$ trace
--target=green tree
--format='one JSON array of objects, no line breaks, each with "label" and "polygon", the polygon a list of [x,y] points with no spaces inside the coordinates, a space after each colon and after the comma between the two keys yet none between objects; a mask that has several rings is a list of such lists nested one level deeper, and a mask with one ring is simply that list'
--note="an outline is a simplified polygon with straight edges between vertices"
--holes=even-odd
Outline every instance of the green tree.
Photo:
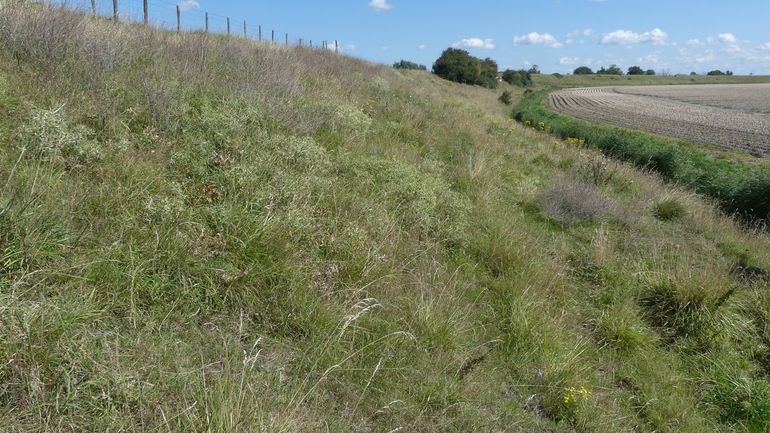
[{"label": "green tree", "polygon": [[597,71],[597,74],[602,75],[623,75],[623,71],[616,65],[612,65],[608,68],[602,67],[601,69]]},{"label": "green tree", "polygon": [[586,66],[582,66],[577,68],[576,68],[573,73],[575,75],[590,75],[594,73],[592,69],[590,67]]},{"label": "green tree", "polygon": [[655,76],[656,75],[656,71],[652,69],[648,69],[645,73],[645,75],[651,76]]},{"label": "green tree", "polygon": [[538,65],[533,65],[527,72],[533,75],[537,75],[541,74],[541,72]]},{"label": "green tree", "polygon": [[722,76],[726,75],[723,71],[719,70],[712,70],[707,73],[708,76]]},{"label": "green tree", "polygon": [[645,72],[641,67],[637,66],[632,66],[628,68],[628,75],[643,75],[646,73]]},{"label": "green tree", "polygon": [[418,70],[422,70],[427,71],[427,67],[425,65],[417,64],[417,63],[405,60],[403,60],[394,63],[393,66],[395,69]]},{"label": "green tree", "polygon": [[528,71],[524,70],[515,70],[507,69],[502,74],[502,80],[510,84],[521,87],[527,87],[532,85],[532,79],[531,75]]},{"label": "green tree", "polygon": [[497,85],[497,79],[498,67],[495,61],[489,58],[482,60],[478,58],[471,56],[467,51],[448,47],[436,61],[433,66],[433,73],[445,79],[456,82],[465,84],[478,85],[494,89]]}]

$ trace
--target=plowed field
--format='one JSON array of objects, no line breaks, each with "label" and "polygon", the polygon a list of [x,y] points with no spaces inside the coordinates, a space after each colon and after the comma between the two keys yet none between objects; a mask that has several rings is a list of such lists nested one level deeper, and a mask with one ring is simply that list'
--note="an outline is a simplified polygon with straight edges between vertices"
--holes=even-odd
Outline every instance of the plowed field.
[{"label": "plowed field", "polygon": [[586,120],[604,122],[623,127],[647,130],[655,133],[693,141],[713,143],[732,150],[738,150],[761,156],[770,156],[770,84],[747,84],[743,85],[697,85],[581,88],[556,91],[550,95],[550,105],[556,111]]}]

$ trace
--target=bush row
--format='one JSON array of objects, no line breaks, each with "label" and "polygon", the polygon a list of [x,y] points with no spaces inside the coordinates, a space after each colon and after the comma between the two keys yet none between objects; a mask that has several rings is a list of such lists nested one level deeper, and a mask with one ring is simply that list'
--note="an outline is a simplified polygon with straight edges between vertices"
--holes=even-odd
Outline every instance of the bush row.
[{"label": "bush row", "polygon": [[609,156],[634,163],[638,167],[653,169],[668,180],[685,185],[704,195],[714,198],[725,212],[736,215],[746,222],[767,221],[770,217],[770,172],[767,168],[753,166],[725,160],[715,159],[704,152],[680,146],[673,141],[657,137],[647,133],[594,123],[573,118],[550,111],[546,106],[547,92],[541,91],[524,97],[513,110],[513,116],[517,121],[538,127],[564,139],[573,138],[598,149]]}]

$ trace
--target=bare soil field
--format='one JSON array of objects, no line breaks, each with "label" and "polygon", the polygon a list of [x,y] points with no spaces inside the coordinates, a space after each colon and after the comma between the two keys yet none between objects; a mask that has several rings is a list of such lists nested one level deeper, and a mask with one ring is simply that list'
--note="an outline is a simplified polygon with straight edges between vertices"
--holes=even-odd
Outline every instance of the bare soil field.
[{"label": "bare soil field", "polygon": [[702,85],[582,88],[563,90],[551,94],[549,99],[551,107],[559,112],[587,120],[604,122],[627,128],[640,129],[693,141],[713,143],[729,149],[743,151],[759,156],[770,156],[770,84],[737,84],[733,85]]}]

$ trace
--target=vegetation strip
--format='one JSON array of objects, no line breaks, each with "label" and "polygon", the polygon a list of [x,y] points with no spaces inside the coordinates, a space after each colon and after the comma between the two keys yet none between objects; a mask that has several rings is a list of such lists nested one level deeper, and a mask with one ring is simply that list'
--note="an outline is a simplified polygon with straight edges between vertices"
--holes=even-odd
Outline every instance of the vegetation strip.
[{"label": "vegetation strip", "polygon": [[517,121],[554,134],[564,139],[572,140],[598,149],[609,156],[634,163],[638,167],[653,169],[670,181],[687,186],[700,193],[716,199],[725,212],[738,215],[744,221],[766,220],[770,214],[770,170],[711,157],[702,151],[680,145],[669,139],[661,138],[648,133],[585,121],[556,113],[546,107],[546,101],[549,96],[549,91],[538,91],[524,96],[514,109],[512,115]]}]

